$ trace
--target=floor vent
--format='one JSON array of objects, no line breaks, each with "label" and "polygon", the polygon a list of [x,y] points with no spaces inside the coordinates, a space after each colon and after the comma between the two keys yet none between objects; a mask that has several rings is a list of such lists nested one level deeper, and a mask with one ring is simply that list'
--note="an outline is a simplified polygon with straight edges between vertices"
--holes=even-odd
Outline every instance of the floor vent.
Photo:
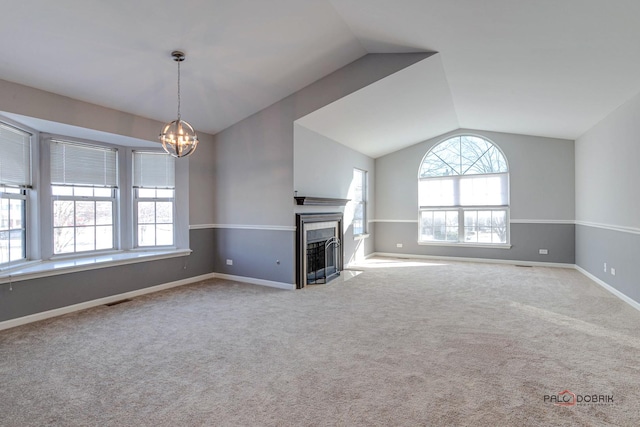
[{"label": "floor vent", "polygon": [[528,265],[515,265],[516,267],[527,268],[531,268],[534,266]]},{"label": "floor vent", "polygon": [[124,299],[122,300],[117,301],[110,303],[104,305],[110,307],[117,305],[127,302],[133,301],[130,299]]}]

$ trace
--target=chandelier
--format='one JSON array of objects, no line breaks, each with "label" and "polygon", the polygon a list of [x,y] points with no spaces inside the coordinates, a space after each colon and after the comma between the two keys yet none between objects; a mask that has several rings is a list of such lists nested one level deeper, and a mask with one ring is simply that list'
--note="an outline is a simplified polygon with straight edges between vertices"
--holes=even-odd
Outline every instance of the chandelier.
[{"label": "chandelier", "polygon": [[181,118],[180,108],[181,104],[180,89],[180,63],[185,60],[185,54],[180,51],[173,51],[171,55],[178,64],[178,74],[177,95],[178,101],[177,116],[177,120],[167,123],[164,127],[159,137],[166,152],[172,156],[178,158],[188,156],[194,152],[199,142],[197,135],[192,126]]}]

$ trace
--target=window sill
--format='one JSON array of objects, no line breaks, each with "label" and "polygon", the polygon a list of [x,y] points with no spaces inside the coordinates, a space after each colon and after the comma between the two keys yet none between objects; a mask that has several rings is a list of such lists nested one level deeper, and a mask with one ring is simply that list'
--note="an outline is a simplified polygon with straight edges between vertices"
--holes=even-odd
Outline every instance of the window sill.
[{"label": "window sill", "polygon": [[493,244],[471,243],[465,243],[443,242],[425,242],[417,241],[418,245],[427,246],[437,246],[460,247],[482,248],[493,249],[510,249],[512,246],[509,244]]},{"label": "window sill", "polygon": [[129,264],[186,256],[190,255],[192,251],[189,249],[172,249],[170,250],[140,251],[123,251],[91,256],[69,258],[43,261],[34,261],[10,268],[0,272],[0,284],[78,272]]},{"label": "window sill", "polygon": [[370,234],[366,233],[364,234],[354,235],[353,238],[354,241],[362,240],[366,239],[370,237]]}]

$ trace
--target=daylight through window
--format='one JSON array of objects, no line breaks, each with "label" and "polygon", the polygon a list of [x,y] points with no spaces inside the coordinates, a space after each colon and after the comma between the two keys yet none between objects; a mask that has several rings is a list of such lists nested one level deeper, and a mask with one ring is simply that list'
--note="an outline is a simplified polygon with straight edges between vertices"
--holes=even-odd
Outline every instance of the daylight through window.
[{"label": "daylight through window", "polygon": [[418,187],[419,215],[419,243],[468,243],[497,245],[509,243],[509,174],[506,160],[499,148],[484,138],[466,135],[450,138],[433,147],[424,157],[420,166]]},{"label": "daylight through window", "polygon": [[26,260],[26,207],[27,193],[31,187],[31,134],[7,124],[0,123],[0,172],[0,266]]},{"label": "daylight through window", "polygon": [[352,184],[354,189],[354,193],[352,201],[354,204],[353,233],[354,236],[363,235],[367,233],[366,228],[366,210],[367,188],[367,172],[363,170],[355,168],[353,172],[353,177]]},{"label": "daylight through window", "polygon": [[62,254],[113,249],[115,228],[114,214],[116,210],[117,172],[117,149],[65,141],[51,140],[51,189],[53,201],[53,254]]},{"label": "daylight through window", "polygon": [[134,197],[135,227],[135,247],[162,246],[174,246],[174,234],[175,166],[175,159],[163,153],[133,151],[133,175]]}]

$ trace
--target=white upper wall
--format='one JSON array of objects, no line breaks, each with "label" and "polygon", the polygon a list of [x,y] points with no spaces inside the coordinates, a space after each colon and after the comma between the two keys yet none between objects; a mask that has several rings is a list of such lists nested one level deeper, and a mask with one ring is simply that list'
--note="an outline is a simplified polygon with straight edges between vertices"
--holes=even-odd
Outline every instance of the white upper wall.
[{"label": "white upper wall", "polygon": [[[375,203],[375,163],[374,159],[341,144],[296,123],[294,127],[294,187],[299,196],[311,196],[348,199],[353,199],[355,187],[353,180],[354,167],[367,172],[367,180],[366,203],[367,209],[366,218],[370,220],[373,216]],[[353,240],[353,221],[355,204],[347,203],[346,207],[329,206],[325,207],[311,206],[295,206],[296,213],[321,212],[343,212],[344,218],[343,230],[344,234],[343,242],[345,262],[351,262],[373,251],[373,239],[367,239],[365,243]],[[367,226],[367,232],[372,231]]]},{"label": "white upper wall", "polygon": [[296,123],[294,127],[294,190],[298,192],[298,196],[313,196],[333,198],[350,198],[350,188],[353,175],[353,168],[358,168],[367,171],[371,180],[374,175],[374,159],[341,144]]},{"label": "white upper wall", "polygon": [[640,229],[640,94],[634,97],[576,140],[576,220],[586,222],[621,227]]}]

